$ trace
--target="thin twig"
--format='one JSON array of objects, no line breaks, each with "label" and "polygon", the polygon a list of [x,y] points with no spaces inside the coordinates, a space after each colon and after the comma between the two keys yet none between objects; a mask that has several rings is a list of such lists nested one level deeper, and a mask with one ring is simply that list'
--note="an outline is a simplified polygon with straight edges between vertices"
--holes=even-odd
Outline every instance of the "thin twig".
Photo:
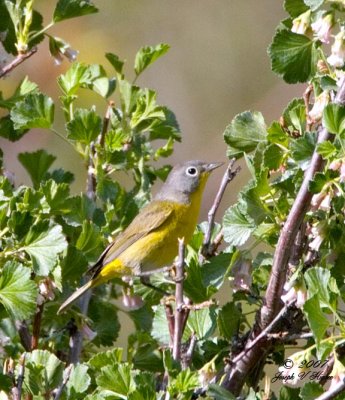
[{"label": "thin twig", "polygon": [[289,332],[280,332],[276,333],[271,333],[267,334],[268,339],[273,339],[278,340],[282,342],[290,342],[298,340],[307,340],[314,337],[314,334],[311,332],[307,332],[295,334],[289,334]]},{"label": "thin twig", "polygon": [[236,363],[242,358],[244,357],[246,353],[250,351],[256,344],[264,338],[273,330],[276,325],[285,314],[288,310],[288,306],[284,306],[277,315],[265,329],[257,336],[256,336],[254,340],[248,343],[244,350],[234,358],[234,359],[230,361],[235,364]]},{"label": "thin twig", "polygon": [[334,385],[332,389],[325,392],[321,395],[314,400],[331,400],[335,398],[341,393],[345,391],[345,377],[344,379],[335,385]]},{"label": "thin twig", "polygon": [[190,366],[192,359],[192,358],[197,341],[197,337],[195,333],[193,333],[190,339],[190,342],[188,348],[186,352],[183,356],[181,361],[182,367],[182,369],[186,369]]},{"label": "thin twig", "polygon": [[22,388],[25,372],[25,360],[26,356],[25,353],[20,357],[19,362],[19,366],[18,377],[16,383],[16,384],[12,389],[11,391],[13,400],[21,400]]},{"label": "thin twig", "polygon": [[184,303],[183,294],[184,268],[184,258],[185,250],[184,239],[179,239],[179,246],[178,261],[176,264],[176,275],[175,280],[176,284],[175,293],[176,304],[175,315],[174,329],[173,346],[173,356],[174,360],[180,360],[181,356],[181,343],[183,331],[183,316],[184,312],[183,307]]},{"label": "thin twig", "polygon": [[216,301],[212,299],[212,300],[205,301],[201,303],[195,304],[183,304],[182,307],[183,310],[190,310],[195,311],[200,310],[205,308],[209,308],[211,306],[217,305],[217,303]]},{"label": "thin twig", "polygon": [[65,376],[61,384],[57,389],[54,399],[55,400],[59,400],[67,384],[71,374],[73,366],[71,363],[65,370]]},{"label": "thin twig", "polygon": [[[90,200],[95,201],[96,197],[96,183],[95,168],[93,160],[96,154],[94,143],[90,143],[90,155],[88,160],[87,169],[86,195]],[[70,337],[70,346],[69,363],[75,364],[79,362],[80,355],[82,350],[83,336],[83,332],[79,329],[77,327]],[[92,292],[91,290],[88,290],[80,299],[79,301],[81,313],[86,316],[88,312],[89,303],[91,298]]]},{"label": "thin twig", "polygon": [[105,136],[108,129],[111,113],[111,111],[114,107],[114,102],[112,101],[110,101],[106,110],[106,112],[103,119],[102,130],[100,134],[98,139],[99,143],[102,148],[104,147]]},{"label": "thin twig", "polygon": [[17,55],[11,62],[2,68],[0,70],[0,78],[4,77],[6,75],[10,72],[27,59],[37,52],[37,48],[35,47],[34,47],[27,52],[22,54]]},{"label": "thin twig", "polygon": [[211,244],[211,238],[215,220],[216,213],[218,209],[224,194],[225,190],[227,186],[235,177],[240,171],[240,166],[233,170],[232,169],[236,160],[232,159],[229,164],[224,174],[220,185],[211,208],[208,213],[208,228],[206,232],[203,244],[201,251],[202,256],[207,257],[213,254],[214,250],[213,246]]},{"label": "thin twig", "polygon": [[34,317],[33,326],[33,331],[31,341],[31,350],[37,349],[38,348],[40,333],[42,316],[44,307],[44,303],[37,305],[37,309],[36,313]]}]

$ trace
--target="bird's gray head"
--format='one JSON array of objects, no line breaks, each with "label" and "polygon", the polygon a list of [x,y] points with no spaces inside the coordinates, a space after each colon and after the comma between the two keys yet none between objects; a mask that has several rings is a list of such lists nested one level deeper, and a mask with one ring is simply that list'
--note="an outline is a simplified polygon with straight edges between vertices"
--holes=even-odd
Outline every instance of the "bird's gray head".
[{"label": "bird's gray head", "polygon": [[171,171],[166,181],[154,199],[159,200],[169,200],[186,204],[190,202],[190,196],[198,191],[202,192],[208,177],[211,172],[223,164],[218,162],[211,162],[211,163],[198,160],[192,160],[181,164],[177,164]]}]

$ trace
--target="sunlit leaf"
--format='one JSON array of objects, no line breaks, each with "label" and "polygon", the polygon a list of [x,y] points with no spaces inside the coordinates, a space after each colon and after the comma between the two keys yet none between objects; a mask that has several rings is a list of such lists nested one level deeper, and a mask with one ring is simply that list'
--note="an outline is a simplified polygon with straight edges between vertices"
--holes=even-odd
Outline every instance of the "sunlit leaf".
[{"label": "sunlit leaf", "polygon": [[37,288],[34,282],[30,278],[31,273],[30,269],[23,267],[22,265],[13,261],[5,264],[0,277],[0,301],[4,306],[12,318],[18,320],[23,320],[28,318],[35,312],[36,308]]}]

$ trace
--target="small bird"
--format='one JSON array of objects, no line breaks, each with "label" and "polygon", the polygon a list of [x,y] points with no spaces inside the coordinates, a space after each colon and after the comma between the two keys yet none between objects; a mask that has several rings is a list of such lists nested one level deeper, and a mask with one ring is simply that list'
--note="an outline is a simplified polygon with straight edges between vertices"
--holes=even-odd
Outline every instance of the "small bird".
[{"label": "small bird", "polygon": [[174,167],[160,190],[152,201],[142,209],[129,225],[104,251],[96,262],[89,270],[91,278],[87,283],[75,291],[61,306],[57,312],[60,313],[73,302],[89,289],[115,278],[127,276],[146,276],[172,263],[178,252],[178,238],[183,238],[187,244],[192,236],[196,226],[200,209],[202,196],[206,182],[211,172],[223,164],[218,162],[207,163],[203,161],[195,160],[179,164]]}]

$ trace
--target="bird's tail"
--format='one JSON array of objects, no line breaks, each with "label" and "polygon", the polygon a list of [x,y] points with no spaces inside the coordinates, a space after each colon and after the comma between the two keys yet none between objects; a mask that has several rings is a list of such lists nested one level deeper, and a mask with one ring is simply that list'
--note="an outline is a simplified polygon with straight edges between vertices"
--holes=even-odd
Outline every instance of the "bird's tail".
[{"label": "bird's tail", "polygon": [[58,314],[59,314],[63,311],[73,302],[85,293],[86,291],[95,286],[95,280],[91,279],[91,280],[81,287],[76,290],[60,307],[57,313]]}]

